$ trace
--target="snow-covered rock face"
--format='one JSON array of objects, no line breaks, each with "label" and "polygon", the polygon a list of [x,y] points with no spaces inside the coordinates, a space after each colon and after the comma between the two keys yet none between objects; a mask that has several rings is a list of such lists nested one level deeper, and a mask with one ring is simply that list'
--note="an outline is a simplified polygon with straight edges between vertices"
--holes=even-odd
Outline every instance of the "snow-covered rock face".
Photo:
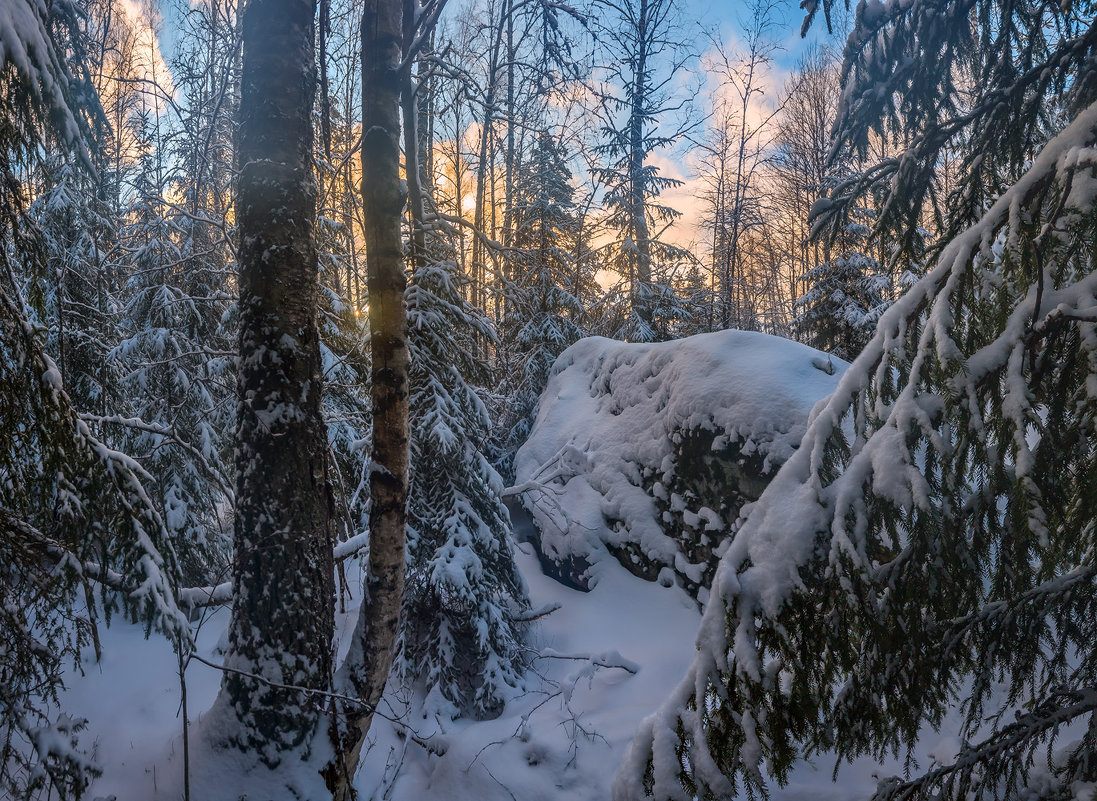
[{"label": "snow-covered rock face", "polygon": [[531,435],[516,457],[516,487],[539,532],[542,557],[560,578],[585,587],[597,580],[599,561],[612,554],[635,574],[665,583],[675,579],[703,602],[720,553],[743,504],[757,498],[777,468],[790,456],[804,432],[812,406],[832,391],[847,364],[802,344],[760,333],[725,330],[665,343],[635,344],[594,337],[581,340],[562,353],[552,370]]}]

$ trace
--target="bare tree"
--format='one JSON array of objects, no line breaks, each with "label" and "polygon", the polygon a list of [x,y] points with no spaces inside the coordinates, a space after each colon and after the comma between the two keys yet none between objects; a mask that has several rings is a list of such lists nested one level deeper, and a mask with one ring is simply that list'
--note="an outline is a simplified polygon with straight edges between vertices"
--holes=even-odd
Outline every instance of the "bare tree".
[{"label": "bare tree", "polygon": [[829,257],[829,248],[823,241],[810,240],[809,214],[814,203],[826,193],[827,178],[832,172],[827,163],[830,132],[836,116],[839,93],[839,66],[837,54],[824,47],[815,47],[803,57],[784,91],[781,116],[776,127],[773,152],[769,165],[767,186],[773,198],[776,211],[773,223],[783,250],[783,293],[791,317],[796,315],[795,302],[807,292],[806,274]]},{"label": "bare tree", "polygon": [[706,185],[707,222],[710,227],[711,292],[716,311],[710,311],[714,327],[757,328],[755,310],[748,302],[749,290],[746,285],[749,271],[745,259],[744,237],[761,227],[766,215],[759,179],[770,142],[768,135],[780,106],[765,103],[767,71],[778,48],[773,38],[775,4],[770,0],[756,0],[751,7],[751,17],[745,28],[745,45],[741,53],[731,55],[720,42],[714,41],[709,70],[718,80],[709,133],[702,145],[702,177]]},{"label": "bare tree", "polygon": [[605,49],[602,69],[606,75],[606,89],[600,92],[600,119],[603,137],[598,149],[607,162],[599,171],[608,188],[604,201],[618,238],[614,251],[615,268],[627,286],[627,317],[622,334],[629,339],[653,339],[655,310],[661,303],[656,297],[654,264],[681,261],[686,255],[661,237],[680,213],[658,201],[659,194],[681,182],[661,174],[651,162],[651,155],[680,141],[695,125],[689,113],[690,98],[680,85],[685,67],[694,57],[681,23],[677,0],[596,0],[599,35]]}]

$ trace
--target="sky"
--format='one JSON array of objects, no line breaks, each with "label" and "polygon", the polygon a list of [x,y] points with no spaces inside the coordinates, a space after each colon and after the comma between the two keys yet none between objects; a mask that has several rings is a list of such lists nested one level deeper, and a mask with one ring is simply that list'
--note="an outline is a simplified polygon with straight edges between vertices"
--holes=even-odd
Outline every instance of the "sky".
[{"label": "sky", "polygon": [[[713,79],[705,76],[700,66],[711,56],[714,40],[722,42],[725,51],[732,56],[743,49],[742,32],[753,14],[750,0],[680,0],[681,18],[686,34],[695,37],[697,51],[702,55],[692,77],[694,84],[699,76],[706,84],[702,89],[702,97],[710,96],[715,87]],[[756,99],[754,114],[760,119],[769,114],[781,90],[804,53],[812,44],[828,39],[825,21],[820,13],[806,39],[801,38],[800,31],[804,16],[796,0],[777,0],[770,11],[773,22],[769,33],[776,47],[772,52],[772,62],[763,78],[764,93]],[[682,142],[679,147],[655,153],[651,159],[663,175],[682,181],[680,185],[666,190],[660,201],[682,213],[682,217],[667,233],[667,238],[679,245],[687,248],[704,239],[699,229],[702,186],[695,173],[696,159],[689,154],[689,142]],[[169,59],[175,46],[179,21],[186,8],[210,0],[159,0],[163,22],[159,36],[161,52]],[[125,7],[136,11],[144,0],[124,0]],[[450,0],[452,11],[462,0]]]},{"label": "sky", "polygon": [[[818,15],[806,38],[799,35],[805,15],[794,0],[779,0],[772,9],[770,37],[774,46],[769,64],[761,81],[763,93],[757,97],[752,110],[754,125],[770,116],[781,92],[803,56],[812,46],[827,42],[836,47],[841,44],[828,34],[823,14]],[[696,153],[691,157],[688,142],[674,151],[656,153],[652,160],[663,175],[680,180],[681,184],[664,192],[660,200],[683,215],[667,233],[667,238],[680,247],[695,248],[707,237],[700,230],[703,184],[696,174]],[[712,61],[716,49],[706,41],[717,36],[728,56],[733,57],[744,49],[744,30],[750,22],[752,11],[751,3],[731,0],[682,0],[682,10],[688,26],[697,31],[701,65]],[[716,81],[710,78],[704,87],[705,101],[717,90]]]}]

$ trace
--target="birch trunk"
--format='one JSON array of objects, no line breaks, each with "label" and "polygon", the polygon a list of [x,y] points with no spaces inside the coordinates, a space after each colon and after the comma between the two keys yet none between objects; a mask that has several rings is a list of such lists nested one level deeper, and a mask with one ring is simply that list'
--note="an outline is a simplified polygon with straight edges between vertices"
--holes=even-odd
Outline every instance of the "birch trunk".
[{"label": "birch trunk", "polygon": [[346,732],[338,738],[336,758],[326,775],[336,801],[353,798],[352,782],[365,740],[388,676],[399,623],[404,582],[406,506],[408,479],[408,360],[404,270],[400,226],[406,196],[400,182],[400,74],[403,0],[366,0],[362,21],[363,117],[362,178],[368,278],[369,320],[371,333],[373,432],[371,478],[370,555],[363,602],[344,673],[348,687],[363,705],[346,709]]}]

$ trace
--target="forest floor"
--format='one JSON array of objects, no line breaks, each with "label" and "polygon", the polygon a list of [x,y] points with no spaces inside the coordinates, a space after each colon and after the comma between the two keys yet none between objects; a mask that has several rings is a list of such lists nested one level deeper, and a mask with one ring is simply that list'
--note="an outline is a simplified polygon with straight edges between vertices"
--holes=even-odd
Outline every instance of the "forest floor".
[{"label": "forest floor", "polygon": [[[499,718],[486,721],[440,719],[422,694],[389,692],[383,712],[400,721],[374,720],[369,749],[356,782],[362,801],[607,801],[617,766],[640,720],[655,709],[680,679],[690,660],[700,615],[694,602],[681,589],[643,581],[609,559],[596,566],[598,581],[589,594],[571,589],[544,575],[529,543],[519,546],[518,561],[535,610],[557,607],[532,624],[532,663],[526,687],[516,691]],[[90,648],[83,664],[69,675],[63,704],[70,714],[90,720],[81,742],[91,743],[104,775],[93,784],[88,798],[145,801],[182,798],[182,725],[177,658],[168,643],[117,617],[103,635],[101,662],[95,663]],[[195,801],[257,801],[292,797],[223,762],[213,766],[201,741],[203,712],[212,706],[220,681],[220,671],[194,661],[186,671],[191,730],[191,798]],[[772,793],[774,801],[843,801],[870,796],[879,778],[901,772],[900,762],[879,766],[867,759],[843,766],[833,781],[834,760],[827,758],[795,770],[788,785]],[[225,608],[211,612],[198,633],[198,654],[216,664],[230,611]],[[951,761],[960,743],[945,730],[927,735],[917,757],[922,769],[937,761]],[[311,799],[318,785],[309,779],[299,784],[299,795]],[[342,632],[352,630],[354,609],[339,617]],[[348,579],[356,586],[357,560],[348,561]]]}]

